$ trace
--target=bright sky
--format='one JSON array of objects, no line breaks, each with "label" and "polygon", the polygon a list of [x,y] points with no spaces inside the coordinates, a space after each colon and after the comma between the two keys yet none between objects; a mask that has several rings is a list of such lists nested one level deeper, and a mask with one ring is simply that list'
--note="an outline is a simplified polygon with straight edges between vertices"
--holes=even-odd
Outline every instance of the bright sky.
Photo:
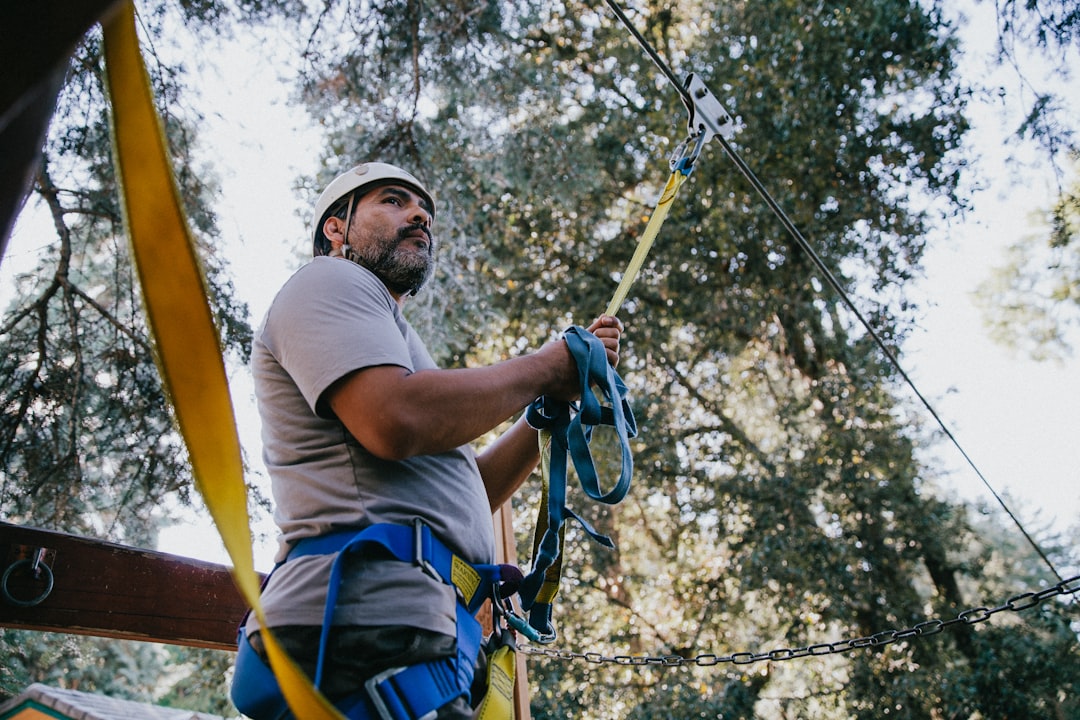
[{"label": "bright sky", "polygon": [[[993,266],[1002,262],[1004,247],[1028,232],[1027,213],[1050,204],[1054,190],[1038,172],[1027,173],[1015,184],[1007,181],[1016,171],[1003,165],[1000,156],[1009,118],[1001,119],[997,108],[981,112],[978,145],[984,156],[978,179],[991,185],[975,197],[975,211],[933,240],[925,259],[926,278],[912,292],[924,307],[924,319],[906,346],[902,364],[996,490],[1008,493],[1010,506],[1032,532],[1041,530],[1043,520],[1061,527],[1076,526],[1080,510],[1080,373],[1075,359],[1063,364],[1035,363],[989,342],[971,294]],[[256,324],[275,293],[307,250],[303,196],[291,189],[298,175],[314,173],[320,141],[302,112],[287,104],[288,84],[277,77],[264,55],[245,59],[231,49],[204,48],[203,57],[227,57],[204,75],[199,104],[210,116],[202,129],[224,186],[218,211],[226,254],[234,272],[238,296],[248,302]],[[196,519],[163,534],[162,550],[226,563],[219,540]],[[258,433],[247,372],[236,368],[231,375],[241,437],[253,469],[262,473]],[[0,301],[6,302],[11,273],[30,263],[39,236],[29,212],[17,227],[0,271]],[[952,446],[940,445],[934,452],[942,467],[955,469],[943,482],[945,489],[967,498],[988,497],[979,480]],[[272,562],[273,542],[256,542],[256,566],[266,570]],[[985,22],[973,22],[965,26],[971,38],[993,37]],[[770,187],[767,166],[753,170]],[[264,522],[258,529],[272,535],[272,525]],[[985,3],[979,13],[993,12]]]},{"label": "bright sky", "polygon": [[[1015,74],[1000,70],[992,76],[1009,94],[1010,103],[984,106],[977,111],[973,137],[980,156],[977,181],[988,186],[973,197],[974,211],[932,239],[925,260],[926,278],[917,285],[916,298],[921,299],[926,317],[905,347],[904,366],[978,468],[1033,535],[1050,525],[1059,530],[1080,530],[1080,371],[1076,357],[1064,362],[1035,362],[991,342],[984,330],[981,312],[974,302],[974,291],[994,267],[1004,264],[1006,247],[1033,233],[1030,215],[1050,207],[1057,192],[1045,155],[1020,152],[1025,166],[1004,163],[1005,152],[1019,149],[1008,133],[1021,121]],[[943,445],[934,450],[943,467],[956,469],[942,484],[967,498],[979,498],[998,505],[957,449]],[[995,37],[992,3],[980,3],[972,12],[972,21],[961,25],[973,68],[984,67]],[[1039,89],[1053,88],[1070,99],[1073,119],[1080,113],[1080,89],[1049,78]],[[1080,333],[1072,332],[1071,341],[1080,350]],[[1037,61],[1024,65],[1032,71]],[[1032,80],[1043,82],[1036,72]]]}]

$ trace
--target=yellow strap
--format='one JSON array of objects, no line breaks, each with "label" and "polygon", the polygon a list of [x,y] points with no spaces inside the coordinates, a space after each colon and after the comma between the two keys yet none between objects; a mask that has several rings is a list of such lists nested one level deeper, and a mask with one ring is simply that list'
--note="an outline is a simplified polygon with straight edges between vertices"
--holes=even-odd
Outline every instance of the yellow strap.
[{"label": "yellow strap", "polygon": [[[617,289],[605,312],[608,315],[615,315],[624,301],[631,285],[636,278],[669,212],[678,191],[689,176],[677,170],[671,173]],[[535,558],[541,540],[548,527],[546,510],[548,502],[549,476],[551,443],[549,431],[541,431],[539,435],[540,451],[540,468],[542,492],[537,511],[537,518],[534,532],[533,553]],[[558,556],[545,573],[544,581],[536,597],[537,603],[551,604],[558,594],[562,575],[563,548],[565,527],[560,528]]]},{"label": "yellow strap", "polygon": [[[538,432],[540,452],[541,497],[538,504],[533,541],[533,557],[536,557],[541,541],[548,529],[548,516],[547,512],[550,481],[551,432],[546,429]],[[559,590],[562,571],[563,555],[562,551],[565,537],[565,524],[559,531],[559,551],[554,561],[545,572],[544,581],[537,593],[535,601],[542,604],[551,604],[557,595]]]},{"label": "yellow strap", "polygon": [[636,249],[617,289],[605,312],[608,315],[616,315],[627,295],[631,284],[634,282],[655,239],[670,210],[673,201],[678,191],[689,175],[675,170],[669,178],[659,200],[639,241]]},{"label": "yellow strap", "polygon": [[516,653],[512,645],[504,645],[496,650],[488,660],[487,681],[488,679],[487,691],[481,704],[474,714],[475,720],[514,720],[514,693],[516,666]]},{"label": "yellow strap", "polygon": [[[126,1],[103,24],[117,171],[121,184],[126,224],[163,383],[170,397],[179,428],[188,448],[196,484],[215,522],[232,561],[234,582],[265,628],[265,620],[259,597],[259,580],[254,568],[240,449],[217,330],[207,301],[206,285],[180,201],[136,35],[134,5]],[[263,633],[269,660],[293,713],[307,720],[344,719],[312,685],[269,632]]]}]

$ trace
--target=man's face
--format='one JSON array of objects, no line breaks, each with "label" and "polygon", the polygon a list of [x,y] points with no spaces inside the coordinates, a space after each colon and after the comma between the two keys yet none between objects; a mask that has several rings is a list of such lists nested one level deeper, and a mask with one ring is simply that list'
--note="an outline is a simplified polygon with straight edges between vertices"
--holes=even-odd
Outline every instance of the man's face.
[{"label": "man's face", "polygon": [[430,208],[422,197],[405,186],[393,184],[379,187],[364,194],[356,204],[348,233],[349,257],[374,272],[395,295],[416,294],[434,272],[436,245],[430,231],[431,219]]}]

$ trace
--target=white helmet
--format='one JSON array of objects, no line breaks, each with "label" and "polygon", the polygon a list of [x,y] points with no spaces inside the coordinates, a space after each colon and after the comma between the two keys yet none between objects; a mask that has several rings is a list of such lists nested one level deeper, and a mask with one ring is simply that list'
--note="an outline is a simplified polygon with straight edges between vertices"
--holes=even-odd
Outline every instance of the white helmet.
[{"label": "white helmet", "polygon": [[416,191],[428,203],[432,220],[435,214],[435,203],[431,194],[420,181],[411,174],[393,165],[379,162],[369,162],[357,166],[335,178],[324,190],[315,205],[312,220],[313,256],[329,254],[330,244],[322,231],[322,226],[332,207],[340,200],[358,190],[370,185],[399,183],[407,186]]}]

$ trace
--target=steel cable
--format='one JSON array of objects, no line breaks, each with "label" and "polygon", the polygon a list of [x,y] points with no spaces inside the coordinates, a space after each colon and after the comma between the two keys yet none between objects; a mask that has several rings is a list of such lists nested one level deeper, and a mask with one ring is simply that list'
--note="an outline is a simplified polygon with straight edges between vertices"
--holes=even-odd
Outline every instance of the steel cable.
[{"label": "steel cable", "polygon": [[[841,299],[929,413],[972,470],[1018,528],[1025,539],[1047,566],[1060,583],[1063,579],[1055,566],[992,485],[903,367],[896,356],[856,305],[839,281],[793,222],[723,135],[715,134],[724,151],[796,242],[822,274]],[[691,113],[695,104],[694,99],[669,66],[649,42],[636,28],[618,3],[613,0],[605,0],[606,3],[680,95]]]}]

